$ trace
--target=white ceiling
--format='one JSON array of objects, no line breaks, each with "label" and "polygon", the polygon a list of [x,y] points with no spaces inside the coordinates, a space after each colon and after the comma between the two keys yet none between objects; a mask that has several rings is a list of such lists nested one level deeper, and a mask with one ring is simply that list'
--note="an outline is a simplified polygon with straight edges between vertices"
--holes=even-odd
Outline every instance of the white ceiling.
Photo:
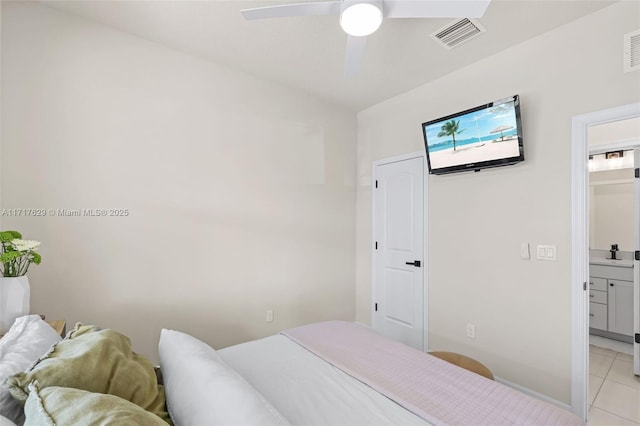
[{"label": "white ceiling", "polygon": [[239,13],[240,9],[287,2],[283,1],[210,0],[206,1],[172,0],[66,1],[44,0],[45,5],[98,21],[126,32],[182,50],[232,68],[265,78],[356,110],[360,110],[440,77],[452,71],[609,5],[614,1],[584,0],[493,0],[480,22],[488,31],[452,50],[446,50],[430,38],[430,34],[453,21],[449,19],[386,19],[379,30],[367,38],[367,48],[360,74],[347,78],[343,72],[346,36],[339,27],[337,16],[284,18],[246,22]]}]

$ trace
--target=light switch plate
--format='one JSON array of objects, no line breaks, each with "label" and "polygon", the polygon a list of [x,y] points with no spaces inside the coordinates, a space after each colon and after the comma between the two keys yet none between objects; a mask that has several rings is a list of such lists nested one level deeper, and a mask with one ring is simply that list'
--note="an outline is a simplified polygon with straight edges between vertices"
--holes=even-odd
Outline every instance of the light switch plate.
[{"label": "light switch plate", "polygon": [[466,333],[468,338],[473,339],[475,339],[475,324],[469,323],[468,322],[466,329]]},{"label": "light switch plate", "polygon": [[557,252],[556,245],[537,245],[537,259],[539,260],[556,261],[556,254]]}]

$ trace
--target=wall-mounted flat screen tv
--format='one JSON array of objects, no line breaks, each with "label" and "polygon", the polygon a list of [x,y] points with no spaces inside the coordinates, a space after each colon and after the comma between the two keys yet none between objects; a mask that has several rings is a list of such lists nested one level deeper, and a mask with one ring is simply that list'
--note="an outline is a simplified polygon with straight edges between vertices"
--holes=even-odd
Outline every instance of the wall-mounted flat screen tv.
[{"label": "wall-mounted flat screen tv", "polygon": [[477,171],[486,168],[508,165],[524,161],[524,155],[520,109],[519,94],[514,96],[496,101],[457,113],[423,123],[422,126],[429,170],[430,174],[442,174],[465,171]]}]

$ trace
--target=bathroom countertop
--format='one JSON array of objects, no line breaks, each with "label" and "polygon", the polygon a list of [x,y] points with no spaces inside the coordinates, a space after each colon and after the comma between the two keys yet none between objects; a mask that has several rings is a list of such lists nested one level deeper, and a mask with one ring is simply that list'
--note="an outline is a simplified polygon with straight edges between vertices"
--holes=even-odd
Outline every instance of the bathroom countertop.
[{"label": "bathroom countertop", "polygon": [[596,258],[592,257],[589,259],[589,263],[592,264],[607,266],[614,266],[619,267],[634,268],[634,261],[625,259],[618,259]]}]

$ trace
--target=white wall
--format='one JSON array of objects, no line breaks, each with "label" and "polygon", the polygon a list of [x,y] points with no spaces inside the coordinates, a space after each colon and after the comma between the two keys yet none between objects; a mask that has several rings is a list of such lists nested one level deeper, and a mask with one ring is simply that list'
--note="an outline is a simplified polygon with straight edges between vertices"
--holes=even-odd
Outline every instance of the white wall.
[{"label": "white wall", "polygon": [[[521,96],[526,161],[518,165],[472,173],[429,177],[429,343],[431,349],[465,353],[485,363],[496,375],[566,403],[570,402],[571,357],[570,242],[570,133],[572,116],[640,100],[640,73],[622,73],[622,35],[640,28],[640,2],[621,2],[533,39],[361,112],[358,116],[357,268],[357,320],[369,324],[371,316],[371,161],[424,149],[420,123],[517,93]],[[520,246],[522,242],[557,245],[557,261],[520,260]],[[476,324],[476,340],[469,340],[465,334],[467,322]]]},{"label": "white wall", "polygon": [[[79,321],[114,328],[129,335],[139,351],[155,359],[160,327],[181,329],[199,336],[218,348],[273,333],[286,327],[326,319],[354,319],[354,263],[356,114],[302,94],[83,19],[35,4],[2,2],[2,208],[81,209],[129,209],[128,217],[3,217],[3,228],[21,230],[25,237],[42,241],[43,263],[29,273],[32,291],[32,311],[73,323]],[[275,322],[265,323],[266,309],[275,309]]]},{"label": "white wall", "polygon": [[590,126],[587,130],[587,138],[590,149],[596,149],[603,145],[609,145],[613,143],[627,143],[640,140],[640,117],[635,117],[627,119],[606,123]]}]

